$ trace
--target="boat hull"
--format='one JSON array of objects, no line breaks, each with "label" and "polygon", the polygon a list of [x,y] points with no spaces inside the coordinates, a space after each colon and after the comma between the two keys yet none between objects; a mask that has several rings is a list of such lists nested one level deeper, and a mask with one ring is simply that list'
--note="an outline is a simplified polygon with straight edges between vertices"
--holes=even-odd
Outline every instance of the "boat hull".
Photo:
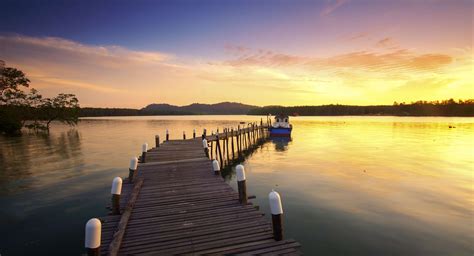
[{"label": "boat hull", "polygon": [[271,127],[269,128],[268,128],[271,137],[290,137],[291,135],[292,128],[277,128]]}]

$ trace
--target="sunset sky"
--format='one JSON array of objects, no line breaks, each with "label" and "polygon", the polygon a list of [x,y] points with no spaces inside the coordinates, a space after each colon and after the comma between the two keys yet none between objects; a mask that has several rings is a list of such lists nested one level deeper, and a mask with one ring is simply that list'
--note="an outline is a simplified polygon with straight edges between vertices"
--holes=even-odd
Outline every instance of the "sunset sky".
[{"label": "sunset sky", "polygon": [[473,14],[474,9],[472,0],[426,0],[398,1],[384,0],[280,1],[276,0],[222,1],[39,1],[3,0],[0,9],[0,57],[6,64],[23,70],[30,77],[32,86],[48,97],[63,92],[76,94],[82,106],[107,107],[142,107],[150,103],[167,103],[181,105],[197,102],[206,103],[233,101],[257,105],[317,105],[334,103],[363,105],[422,100],[461,99],[474,98]]}]

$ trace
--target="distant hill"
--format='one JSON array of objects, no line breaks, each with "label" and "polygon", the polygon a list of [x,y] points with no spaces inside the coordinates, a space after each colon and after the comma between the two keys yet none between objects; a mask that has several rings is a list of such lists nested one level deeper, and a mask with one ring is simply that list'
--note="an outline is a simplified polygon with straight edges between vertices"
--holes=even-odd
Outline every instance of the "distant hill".
[{"label": "distant hill", "polygon": [[231,114],[229,115],[247,114],[251,110],[259,107],[255,106],[249,105],[233,102],[221,102],[223,103],[210,104],[206,104],[194,103],[189,105],[183,106],[176,106],[168,104],[151,104],[139,110],[144,113],[152,115],[161,114],[167,114],[171,113],[176,114],[187,114],[204,115],[208,115]]}]

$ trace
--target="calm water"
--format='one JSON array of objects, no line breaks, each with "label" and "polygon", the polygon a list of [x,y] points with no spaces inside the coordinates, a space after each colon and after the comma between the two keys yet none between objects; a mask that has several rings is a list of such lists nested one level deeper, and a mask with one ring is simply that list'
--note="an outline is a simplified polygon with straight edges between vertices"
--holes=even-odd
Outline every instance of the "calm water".
[{"label": "calm water", "polygon": [[[291,141],[269,141],[254,152],[245,162],[249,194],[257,195],[256,203],[269,215],[267,196],[273,187],[282,195],[285,217],[285,237],[300,240],[306,255],[320,254],[329,255],[474,255],[474,198],[473,194],[474,156],[474,119],[464,118],[343,117],[299,117],[292,119],[294,129]],[[109,200],[111,178],[119,175],[126,176],[130,157],[139,153],[141,144],[146,141],[153,145],[155,133],[164,138],[164,132],[168,127],[172,138],[181,138],[183,129],[190,135],[194,127],[198,130],[237,125],[240,120],[260,120],[260,117],[238,116],[190,116],[186,117],[133,117],[85,119],[74,129],[58,124],[53,127],[49,136],[29,134],[16,138],[0,137],[0,255],[52,254],[77,255],[83,253],[83,226],[89,218],[106,214],[105,206]],[[227,181],[235,188],[234,176],[229,176]]]}]

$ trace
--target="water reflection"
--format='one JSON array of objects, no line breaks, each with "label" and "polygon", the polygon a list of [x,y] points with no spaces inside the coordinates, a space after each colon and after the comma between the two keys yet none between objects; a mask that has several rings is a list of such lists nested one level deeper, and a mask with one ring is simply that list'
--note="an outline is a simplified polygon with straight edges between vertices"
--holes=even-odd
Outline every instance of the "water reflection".
[{"label": "water reflection", "polygon": [[272,143],[273,143],[275,147],[275,151],[282,152],[288,150],[288,146],[292,139],[291,137],[273,137],[271,138],[270,139]]},{"label": "water reflection", "polygon": [[[75,129],[71,129],[57,133],[43,133],[37,134],[31,133],[27,133],[20,137],[0,137],[0,166],[2,171],[0,173],[0,195],[2,195],[19,192],[30,188],[34,186],[42,186],[59,179],[71,177],[71,173],[63,173],[62,171],[71,167],[77,166],[83,163],[81,148],[81,137],[79,131]],[[72,174],[72,176],[81,175],[81,172]]]},{"label": "water reflection", "polygon": [[[474,121],[468,118],[340,117],[296,117],[291,120],[294,126],[291,140],[276,138],[263,142],[246,152],[245,157],[231,164],[244,163],[246,168],[248,193],[258,196],[255,201],[269,216],[267,193],[275,188],[281,193],[285,210],[285,236],[301,241],[305,255],[473,255],[473,213]],[[165,130],[169,128],[171,139],[181,139],[183,130],[190,136],[194,128],[199,135],[204,127],[209,131],[225,127],[236,127],[240,121],[259,121],[260,117],[238,116],[200,116],[168,117],[123,117],[84,119],[76,129],[54,124],[50,135],[28,135],[14,138],[0,137],[0,227],[0,253],[5,255],[58,254],[78,255],[83,252],[83,228],[87,218],[105,215],[105,205],[109,202],[110,184],[113,177],[127,175],[129,157],[139,154],[143,141],[153,145],[155,134],[164,139]],[[223,172],[224,177],[233,187],[236,183],[232,166]]]}]

